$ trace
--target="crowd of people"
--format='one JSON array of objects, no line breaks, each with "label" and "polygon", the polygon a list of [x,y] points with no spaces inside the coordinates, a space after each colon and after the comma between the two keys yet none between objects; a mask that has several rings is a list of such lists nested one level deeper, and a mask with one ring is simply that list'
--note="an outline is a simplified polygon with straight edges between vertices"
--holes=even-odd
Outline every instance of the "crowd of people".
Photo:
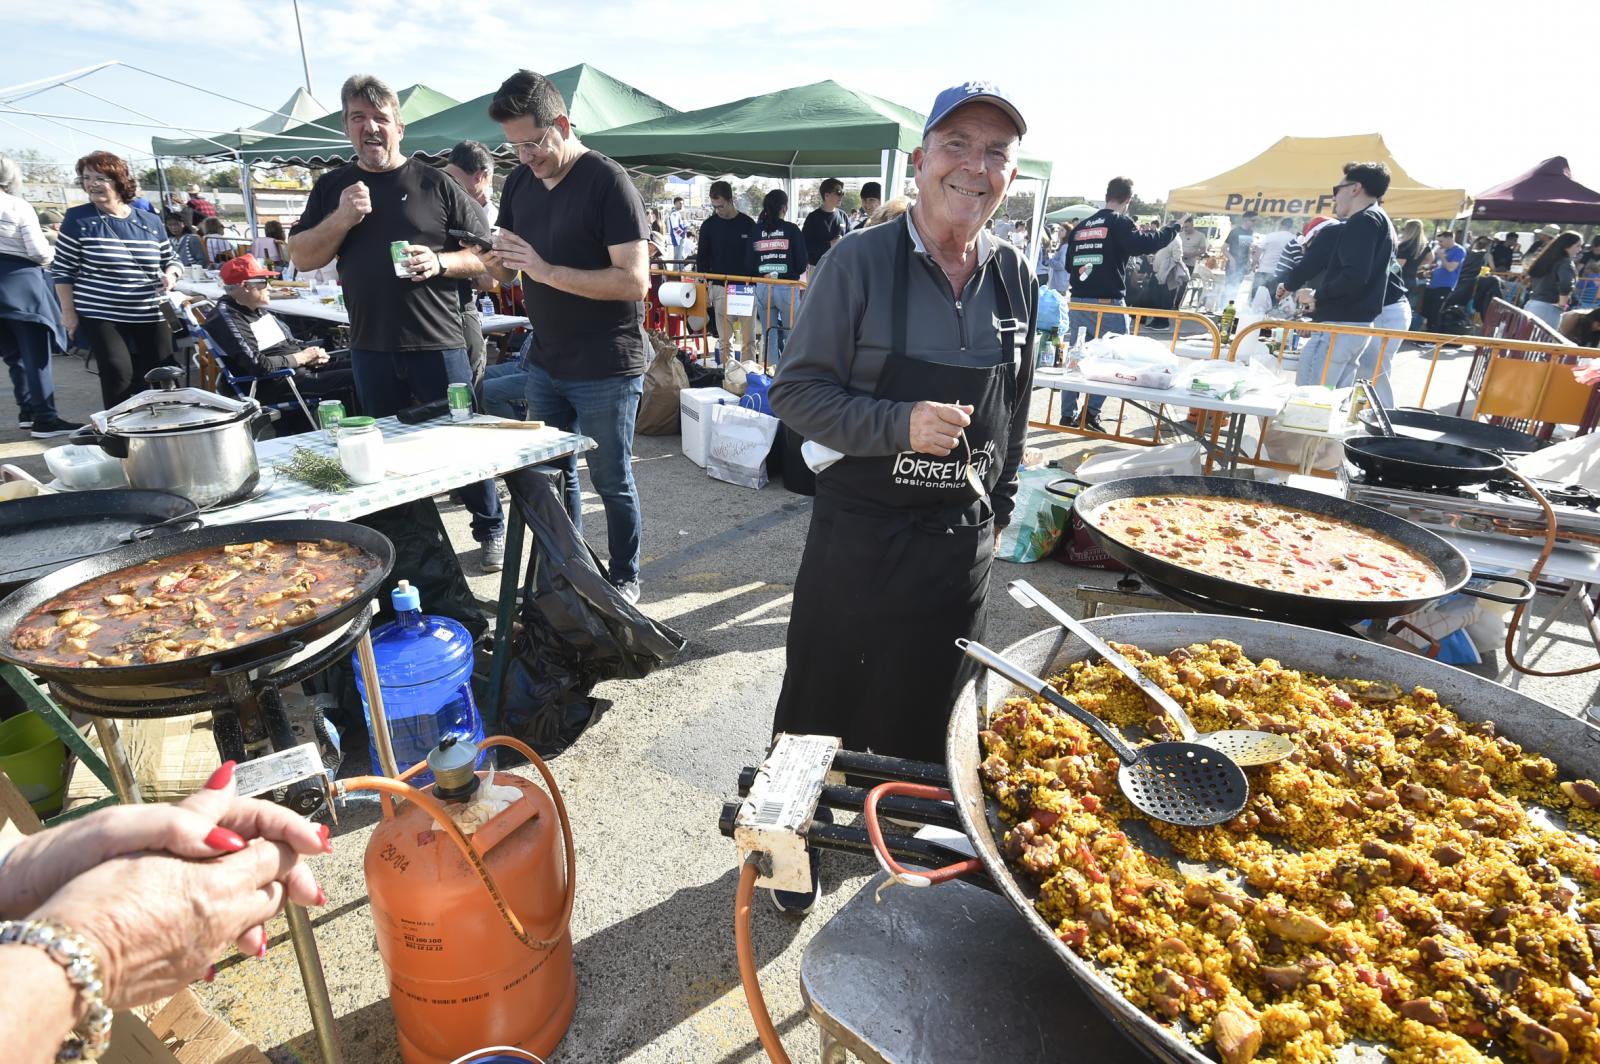
[{"label": "crowd of people", "polygon": [[[1574,342],[1588,346],[1600,327],[1591,308],[1600,300],[1600,237],[1548,225],[1535,232],[1526,250],[1517,231],[1477,236],[1466,246],[1459,234],[1444,228],[1429,239],[1421,221],[1413,219],[1396,226],[1381,209],[1388,170],[1380,163],[1354,165],[1362,201],[1351,215],[1374,209],[1359,228],[1383,227],[1388,236],[1362,275],[1363,290],[1372,290],[1383,273],[1383,290],[1374,315],[1371,291],[1355,306],[1334,306],[1341,318],[1329,318],[1328,300],[1356,284],[1355,268],[1341,257],[1337,263],[1345,275],[1325,292],[1321,312],[1312,294],[1326,280],[1327,256],[1355,230],[1341,228],[1352,216],[1317,216],[1302,224],[1287,216],[1270,222],[1249,211],[1233,220],[1225,236],[1217,241],[1187,216],[1164,227],[1127,218],[1132,183],[1120,177],[1108,187],[1104,208],[1075,225],[1064,225],[1042,238],[1035,270],[1041,283],[1069,301],[1173,310],[1191,302],[1216,315],[1236,300],[1262,315],[1359,324],[1389,330],[1458,333],[1470,331],[1496,297],[1515,299],[1529,313]],[[1375,370],[1387,347],[1367,344],[1358,352],[1333,351],[1331,385],[1356,372]],[[1126,329],[1124,315],[1075,311],[1063,331],[1070,340],[1081,326],[1092,336]],[[1027,224],[1000,221],[992,232],[1021,245],[1026,242]],[[1076,423],[1076,395],[1064,393],[1063,424]],[[1091,400],[1081,427],[1100,432],[1096,399]],[[1381,392],[1389,398],[1386,367],[1378,373]],[[1319,340],[1312,348],[1313,361],[1328,356]],[[1328,234],[1308,260],[1308,249],[1324,231]]]},{"label": "crowd of people", "polygon": [[[485,407],[590,437],[587,468],[606,515],[607,575],[622,599],[639,601],[642,514],[630,453],[650,346],[644,324],[652,261],[710,273],[710,315],[721,343],[776,366],[771,406],[789,428],[816,446],[817,496],[795,586],[775,730],[840,735],[847,747],[934,761],[943,755],[943,708],[975,671],[954,640],[981,637],[993,547],[1011,518],[1028,420],[1041,285],[1070,298],[1067,333],[1126,332],[1132,274],[1162,309],[1175,309],[1196,279],[1212,278],[1225,295],[1294,305],[1313,322],[1400,329],[1447,308],[1457,292],[1506,254],[1492,243],[1462,249],[1448,233],[1427,242],[1418,223],[1396,228],[1382,206],[1390,175],[1383,162],[1352,162],[1332,179],[1333,216],[1297,223],[1241,216],[1217,248],[1189,216],[1143,226],[1130,217],[1134,181],[1112,177],[1101,206],[1027,255],[1029,223],[994,218],[1012,184],[1026,124],[1017,106],[993,84],[968,80],[937,95],[913,158],[917,198],[885,201],[876,182],[864,186],[854,218],[843,211],[844,182],[828,178],[798,225],[784,190],[767,191],[755,218],[739,211],[729,181],[710,185],[711,213],[696,226],[679,198],[665,213],[648,208],[624,168],[583,144],[560,91],[543,75],[520,69],[501,82],[487,110],[517,161],[495,200],[493,156],[485,145],[463,141],[440,168],[400,151],[405,126],[394,90],[370,74],[349,77],[339,95],[353,160],[318,177],[292,230],[270,229],[246,252],[234,247],[202,195],[149,210],[122,158],[94,151],[75,165],[89,201],[66,212],[54,234],[16,193],[14,167],[0,173],[0,330],[20,409],[39,436],[59,428],[48,365],[74,332],[93,352],[107,409],[136,392],[148,369],[174,361],[174,335],[162,307],[185,265],[218,265],[225,292],[206,318],[207,333],[239,375],[261,377],[289,368],[301,394],[343,397],[375,417],[443,398],[451,382],[479,381]],[[310,844],[257,809],[201,797],[195,810],[229,833],[202,835],[214,850],[260,854],[236,875],[279,885],[250,907],[172,944],[174,977],[199,975],[198,958],[232,936],[255,949],[262,915],[288,896],[310,904],[320,896],[297,861]],[[351,324],[347,358],[290,336],[267,310],[267,283],[279,262],[303,276],[335,269]],[[0,916],[58,921],[94,950],[109,951],[87,906],[48,901],[111,860],[160,862],[210,856],[169,828],[132,858],[105,852],[8,912],[6,892],[34,858],[19,845],[0,882]],[[1584,275],[1600,273],[1600,243],[1556,230],[1520,253],[1531,313],[1544,319],[1565,307]],[[1360,375],[1384,379],[1385,343],[1314,333],[1300,354],[1297,381],[1347,387]],[[531,330],[515,360],[487,366],[479,294],[520,282]],[[503,513],[494,482],[461,490],[485,572],[504,563]],[[560,464],[566,508],[581,533],[584,517],[575,455]],[[1099,431],[1099,401],[1064,395],[1063,421]],[[731,311],[727,278],[755,278],[754,314]],[[126,1004],[149,992],[110,982],[108,1000]],[[803,912],[814,898],[778,894],[778,907]]]}]

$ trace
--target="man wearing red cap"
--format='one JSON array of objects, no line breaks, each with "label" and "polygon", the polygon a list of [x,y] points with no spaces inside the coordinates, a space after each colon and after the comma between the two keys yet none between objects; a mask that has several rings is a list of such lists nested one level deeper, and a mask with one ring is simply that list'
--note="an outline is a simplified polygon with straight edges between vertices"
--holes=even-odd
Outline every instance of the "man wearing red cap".
[{"label": "man wearing red cap", "polygon": [[[261,378],[276,371],[293,368],[295,385],[311,406],[324,397],[344,400],[349,411],[354,409],[353,375],[347,365],[332,366],[329,354],[320,346],[307,346],[290,336],[268,308],[267,278],[277,275],[263,268],[249,253],[225,261],[219,272],[226,291],[205,322],[206,330],[234,375]],[[290,402],[295,398],[285,379],[259,380],[254,395],[264,403]],[[314,427],[306,424],[301,431]]]}]

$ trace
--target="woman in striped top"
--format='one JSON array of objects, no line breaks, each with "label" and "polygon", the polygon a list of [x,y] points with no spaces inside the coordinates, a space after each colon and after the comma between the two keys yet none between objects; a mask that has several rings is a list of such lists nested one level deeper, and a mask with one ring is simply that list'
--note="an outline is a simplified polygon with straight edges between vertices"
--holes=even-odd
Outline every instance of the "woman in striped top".
[{"label": "woman in striped top", "polygon": [[148,370],[175,363],[171,330],[159,309],[167,291],[174,286],[181,272],[161,222],[153,213],[130,206],[136,188],[124,160],[108,152],[96,152],[77,160],[76,171],[91,202],[68,210],[59,235],[53,273],[64,327],[90,346],[98,366],[103,401],[107,410],[142,390]]}]

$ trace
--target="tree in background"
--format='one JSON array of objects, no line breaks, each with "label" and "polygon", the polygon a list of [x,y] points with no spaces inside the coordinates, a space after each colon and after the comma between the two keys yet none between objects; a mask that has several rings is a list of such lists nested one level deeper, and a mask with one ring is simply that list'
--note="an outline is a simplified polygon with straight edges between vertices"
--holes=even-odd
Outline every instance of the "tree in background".
[{"label": "tree in background", "polygon": [[1144,200],[1135,192],[1129,208],[1129,214],[1136,217],[1154,216],[1159,217],[1165,212],[1166,206],[1164,199],[1152,200]]},{"label": "tree in background", "polygon": [[762,202],[768,190],[753,182],[735,193],[737,204],[742,211],[753,218],[759,215],[762,206]]},{"label": "tree in background", "polygon": [[647,206],[653,206],[663,201],[666,195],[667,183],[666,177],[649,175],[638,173],[631,173],[630,178],[634,186]]},{"label": "tree in background", "polygon": [[[201,184],[207,176],[199,170],[181,162],[175,162],[165,167],[167,189],[183,193],[192,184]],[[151,191],[159,191],[161,187],[158,171],[154,166],[138,173],[136,177],[141,187]]]},{"label": "tree in background", "polygon": [[1032,192],[1023,192],[1010,195],[1006,200],[1003,209],[1004,216],[1014,220],[1031,220],[1037,196]]},{"label": "tree in background", "polygon": [[61,163],[36,149],[22,148],[0,148],[0,154],[4,154],[16,162],[22,172],[25,181],[50,184],[70,183],[72,174],[70,166]]}]

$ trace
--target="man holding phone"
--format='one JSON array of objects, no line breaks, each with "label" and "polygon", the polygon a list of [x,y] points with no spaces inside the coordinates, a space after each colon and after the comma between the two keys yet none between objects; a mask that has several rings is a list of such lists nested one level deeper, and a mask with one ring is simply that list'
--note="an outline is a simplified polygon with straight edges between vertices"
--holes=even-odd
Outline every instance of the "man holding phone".
[{"label": "man holding phone", "polygon": [[[404,127],[395,93],[372,75],[352,75],[340,89],[345,130],[354,150],[355,162],[326,172],[313,186],[301,217],[291,232],[290,257],[297,271],[318,270],[336,257],[351,325],[351,363],[357,395],[364,413],[385,417],[412,405],[446,398],[449,383],[472,380],[461,306],[461,284],[485,272],[477,253],[447,235],[450,228],[486,235],[483,209],[443,172],[400,151]],[[485,571],[498,571],[504,558],[503,518],[494,480],[461,488],[461,498],[472,515],[472,535],[482,546],[481,564]],[[390,251],[394,243],[403,243],[403,256],[396,262]]]},{"label": "man holding phone", "polygon": [[[606,514],[610,580],[629,603],[638,601],[641,513],[631,465],[631,448],[647,353],[642,303],[649,288],[645,207],[626,172],[616,162],[586,148],[576,137],[562,93],[541,75],[524,69],[504,81],[488,109],[522,164],[512,171],[504,186],[494,250],[485,256],[491,271],[503,285],[521,273],[534,340],[528,351],[528,418],[591,437],[597,444],[585,459]],[[563,463],[567,508],[575,525],[582,529],[581,497],[575,457]]]}]

